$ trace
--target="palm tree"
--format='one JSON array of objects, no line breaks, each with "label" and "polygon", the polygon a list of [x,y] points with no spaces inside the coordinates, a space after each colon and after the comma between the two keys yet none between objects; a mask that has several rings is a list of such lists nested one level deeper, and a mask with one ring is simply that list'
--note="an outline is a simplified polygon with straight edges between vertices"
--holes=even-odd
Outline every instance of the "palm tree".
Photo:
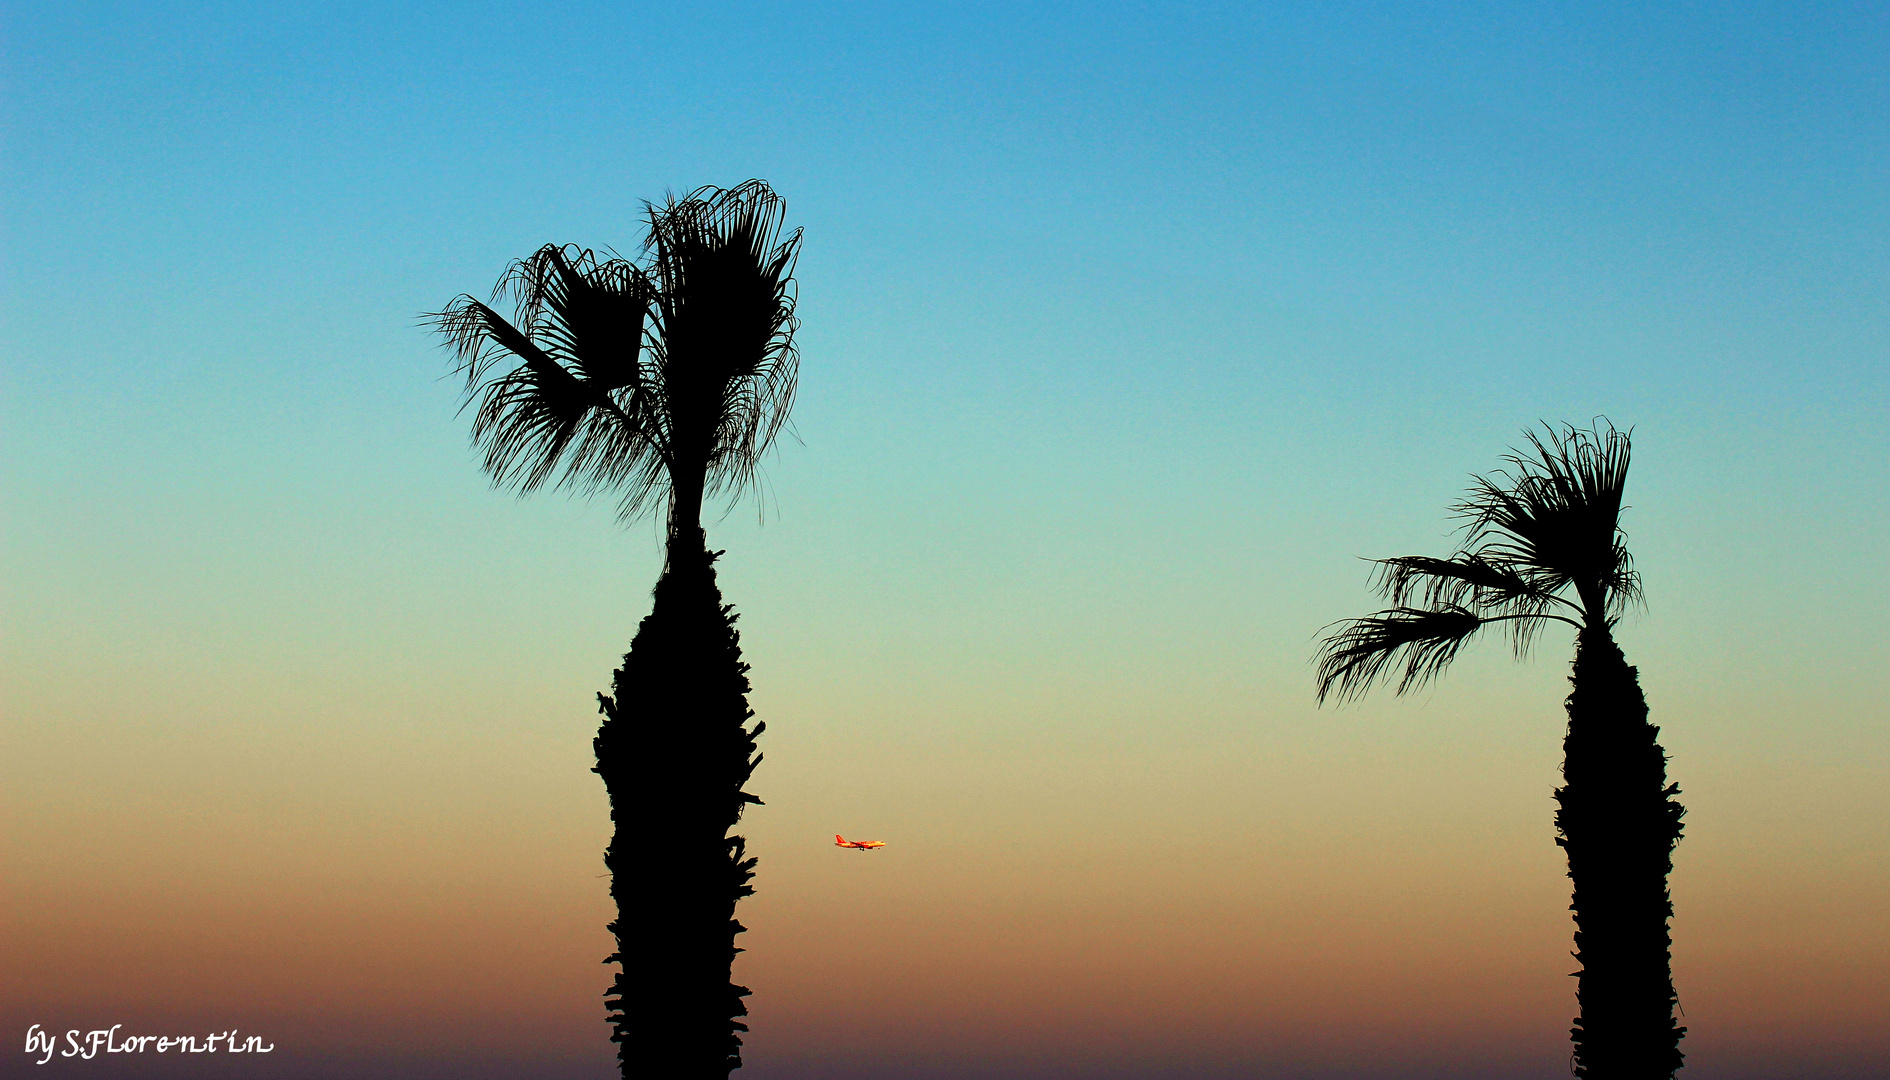
[{"label": "palm tree", "polygon": [[1567,623],[1576,633],[1563,772],[1555,822],[1573,883],[1579,1014],[1572,1029],[1575,1075],[1596,1080],[1671,1078],[1683,1062],[1670,964],[1668,877],[1684,811],[1665,775],[1665,757],[1639,685],[1611,633],[1622,612],[1640,600],[1640,584],[1618,523],[1630,453],[1629,433],[1597,426],[1527,433],[1530,450],[1506,456],[1510,470],[1475,479],[1467,498],[1453,509],[1466,523],[1461,549],[1448,559],[1414,556],[1377,560],[1376,584],[1391,608],[1344,623],[1321,643],[1317,671],[1318,698],[1353,699],[1396,670],[1396,691],[1403,694],[1440,674],[1478,630],[1501,623],[1520,659],[1547,623]]},{"label": "palm tree", "polygon": [[782,234],[784,204],[766,183],[755,179],[729,190],[708,187],[646,208],[648,230],[640,262],[550,244],[512,266],[494,292],[517,303],[513,322],[467,295],[431,318],[456,354],[468,405],[478,402],[471,434],[495,483],[530,492],[550,481],[587,492],[616,490],[625,520],[667,504],[666,567],[609,695],[599,694],[602,723],[593,744],[616,830],[605,857],[619,916],[610,924],[618,949],[605,961],[622,965],[605,1000],[623,1075],[724,1079],[739,1065],[746,988],[732,983],[737,900],[752,893],[753,866],[742,837],[728,835],[754,796],[742,790],[758,762],[746,674],[732,607],[723,603],[701,521],[704,498],[739,495],[786,419],[796,382],[794,267],[802,233]]}]

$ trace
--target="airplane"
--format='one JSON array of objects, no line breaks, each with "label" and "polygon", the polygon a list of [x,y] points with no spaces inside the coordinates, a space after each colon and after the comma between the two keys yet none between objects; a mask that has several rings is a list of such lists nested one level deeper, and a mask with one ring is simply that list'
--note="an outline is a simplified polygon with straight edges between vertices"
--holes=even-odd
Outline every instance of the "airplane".
[{"label": "airplane", "polygon": [[849,841],[837,834],[835,835],[836,846],[864,851],[884,847],[885,843],[881,841]]}]

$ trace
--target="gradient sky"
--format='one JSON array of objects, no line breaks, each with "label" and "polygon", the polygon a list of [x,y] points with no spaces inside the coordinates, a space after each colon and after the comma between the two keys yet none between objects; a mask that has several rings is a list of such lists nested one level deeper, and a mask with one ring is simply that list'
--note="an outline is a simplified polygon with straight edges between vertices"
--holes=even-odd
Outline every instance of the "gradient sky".
[{"label": "gradient sky", "polygon": [[[1525,665],[1488,641],[1425,694],[1316,710],[1308,661],[1320,626],[1372,608],[1362,556],[1449,551],[1447,505],[1533,423],[1607,417],[1635,431],[1627,527],[1649,602],[1621,628],[1690,811],[1674,874],[1676,977],[1689,1028],[1687,1076],[1835,1080],[1890,1073],[1890,663],[1890,362],[1890,14],[1870,4],[740,5],[70,5],[16,1],[4,13],[4,382],[0,382],[0,1030],[0,1075],[170,1075],[158,1059],[28,1064],[26,1028],[261,1032],[281,1049],[194,1075],[606,1078],[604,792],[589,770],[595,699],[643,613],[661,558],[654,524],[619,527],[607,502],[493,492],[477,468],[446,361],[417,320],[548,240],[634,250],[642,199],[765,176],[801,227],[802,396],[761,491],[711,526],[768,730],[747,832],[762,864],[737,977],[754,988],[748,1080],[1565,1077],[1573,1007],[1566,882],[1551,830],[1569,642],[1551,632]],[[889,841],[871,856],[833,849],[835,831]]]}]

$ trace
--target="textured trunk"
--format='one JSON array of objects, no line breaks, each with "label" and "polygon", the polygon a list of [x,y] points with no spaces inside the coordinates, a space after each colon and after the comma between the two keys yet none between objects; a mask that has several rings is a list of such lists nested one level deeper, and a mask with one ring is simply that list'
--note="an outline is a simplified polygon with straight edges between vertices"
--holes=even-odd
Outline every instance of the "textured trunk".
[{"label": "textured trunk", "polygon": [[1679,788],[1666,782],[1664,752],[1657,742],[1658,728],[1649,723],[1636,669],[1629,666],[1606,628],[1590,625],[1579,634],[1569,696],[1563,787],[1556,791],[1558,842],[1566,851],[1573,888],[1579,1014],[1572,1029],[1575,1075],[1593,1080],[1668,1080],[1683,1063],[1679,1043],[1686,1030],[1673,1017],[1677,1002],[1671,975],[1669,923],[1673,911],[1667,883],[1685,809],[1673,798]]},{"label": "textured trunk", "polygon": [[619,915],[611,925],[619,951],[605,961],[623,965],[606,999],[624,1080],[724,1080],[739,1065],[745,988],[730,982],[736,936],[745,929],[733,918],[737,900],[751,893],[752,866],[742,837],[728,835],[752,797],[741,790],[759,760],[754,741],[764,725],[748,730],[747,679],[731,606],[723,605],[700,529],[672,534],[667,566],[655,589],[652,613],[642,621],[609,697],[599,696],[603,720],[594,745],[616,829],[605,858]]}]

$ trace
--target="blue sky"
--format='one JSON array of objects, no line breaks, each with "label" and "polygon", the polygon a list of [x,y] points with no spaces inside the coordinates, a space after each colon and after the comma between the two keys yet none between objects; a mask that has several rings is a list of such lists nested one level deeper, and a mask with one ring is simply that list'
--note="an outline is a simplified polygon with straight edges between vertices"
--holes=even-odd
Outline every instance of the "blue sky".
[{"label": "blue sky", "polygon": [[[140,498],[262,521],[244,499],[346,516],[450,482],[465,513],[512,513],[472,492],[444,365],[415,318],[461,290],[483,294],[507,261],[548,240],[634,248],[641,200],[702,183],[769,177],[809,233],[801,271],[807,368],[797,430],[770,469],[771,510],[809,525],[877,518],[862,543],[898,569],[912,550],[978,575],[1004,572],[1000,536],[1065,552],[1138,542],[1153,552],[1173,525],[1223,522],[1275,574],[1310,541],[1352,554],[1440,542],[1442,504],[1530,423],[1607,416],[1640,432],[1648,512],[1685,515],[1695,549],[1742,537],[1699,575],[1703,589],[1733,573],[1777,604],[1844,566],[1840,607],[1882,549],[1885,379],[1884,17],[1870,7],[1478,5],[658,8],[100,7],[21,6],[8,20],[9,432],[17,484],[109,532]],[[1353,596],[1352,566],[1294,567],[1285,579],[1333,576]],[[1400,534],[1339,533],[1365,518],[1399,522]],[[67,546],[57,527],[15,541]],[[1870,602],[1835,624],[1852,636]]]}]

